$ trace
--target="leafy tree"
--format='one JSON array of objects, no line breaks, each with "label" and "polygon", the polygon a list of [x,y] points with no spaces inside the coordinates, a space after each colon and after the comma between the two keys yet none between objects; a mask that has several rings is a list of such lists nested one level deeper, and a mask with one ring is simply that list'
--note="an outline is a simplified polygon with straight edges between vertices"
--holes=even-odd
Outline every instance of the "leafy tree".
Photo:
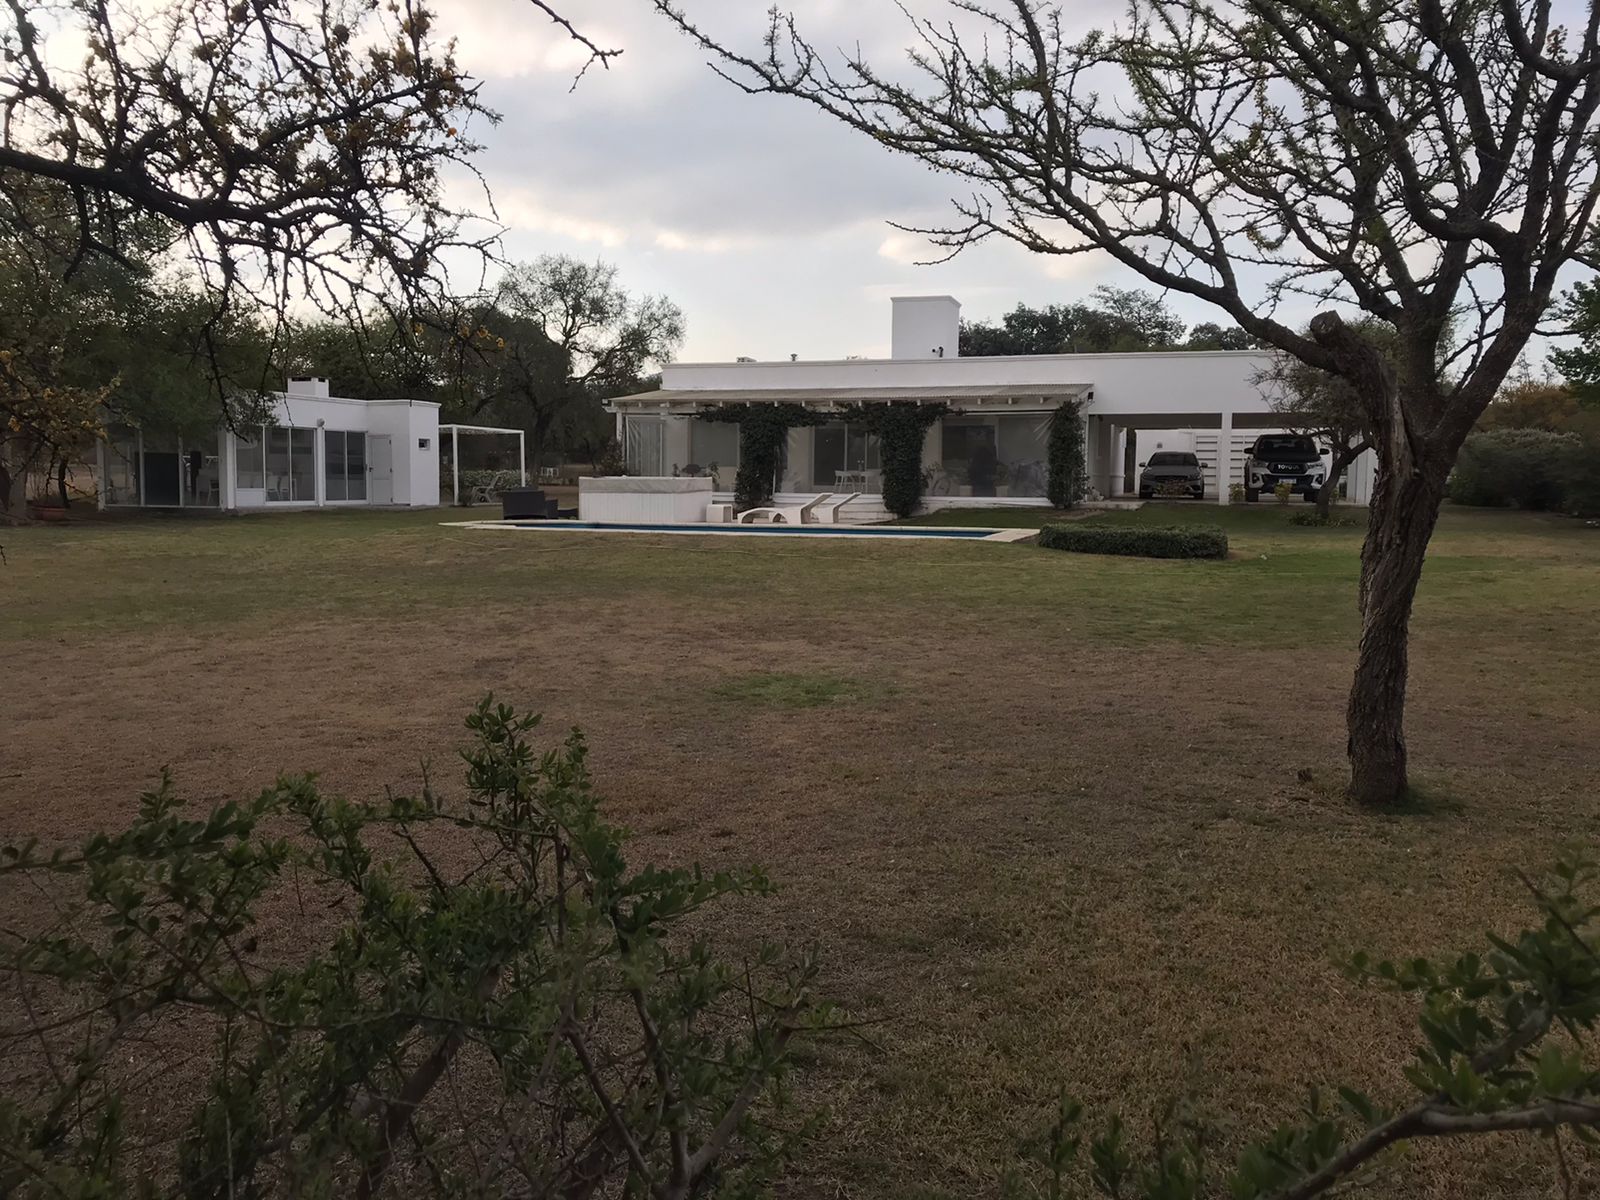
[{"label": "leafy tree", "polygon": [[[1039,0],[953,5],[950,22],[909,16],[918,45],[907,71],[881,71],[858,50],[837,62],[811,44],[793,19],[775,12],[762,50],[725,49],[694,27],[680,0],[655,0],[656,7],[718,56],[722,70],[747,90],[798,96],[880,143],[962,180],[953,222],[925,232],[951,252],[997,236],[1040,254],[1102,253],[1155,286],[1212,303],[1258,341],[1347,380],[1365,408],[1380,464],[1358,590],[1362,627],[1347,715],[1352,797],[1367,804],[1392,805],[1407,795],[1406,697],[1409,619],[1425,553],[1456,453],[1521,356],[1568,264],[1588,261],[1600,183],[1600,19],[1563,27],[1552,0],[1133,0],[1121,25],[1074,38],[1058,8]],[[1354,310],[1397,330],[1392,360],[1343,319]],[[1304,332],[1279,314],[1289,296],[1322,306]]]},{"label": "leafy tree", "polygon": [[1181,349],[1200,351],[1214,350],[1218,351],[1255,349],[1258,345],[1257,341],[1245,331],[1236,327],[1225,327],[1213,322],[1203,322],[1191,327]]},{"label": "leafy tree", "polygon": [[685,331],[681,311],[664,297],[631,295],[619,285],[615,266],[553,255],[510,267],[496,289],[492,305],[463,314],[456,344],[469,348],[464,369],[463,407],[475,416],[492,416],[496,422],[527,430],[530,453],[536,458],[563,432],[588,446],[595,441],[603,398],[639,389],[642,379],[678,347]]},{"label": "leafy tree", "polygon": [[1582,422],[1585,414],[1600,412],[1600,407],[1586,407],[1571,387],[1557,380],[1528,378],[1507,385],[1487,408],[1479,422],[1479,429],[1540,429],[1560,432],[1570,430]]},{"label": "leafy tree", "polygon": [[[603,819],[580,733],[545,751],[530,741],[537,721],[485,700],[468,719],[467,797],[455,802],[432,790],[366,804],[324,795],[308,777],[284,778],[256,799],[186,816],[169,777],[143,799],[129,829],[47,852],[32,841],[0,848],[0,879],[81,883],[74,901],[32,932],[6,921],[0,951],[17,1021],[0,1030],[9,1083],[0,1104],[0,1194],[22,1198],[68,1195],[264,1196],[489,1195],[690,1197],[752,1195],[788,1143],[755,1117],[775,1100],[793,1038],[836,1021],[811,995],[817,960],[764,945],[733,966],[687,928],[708,905],[772,891],[762,872],[628,866],[624,833]],[[169,1051],[181,1046],[208,1046],[196,1087],[164,1089]],[[271,911],[300,913],[290,945],[266,950],[260,919]],[[155,1066],[161,1103],[146,1104]]]},{"label": "leafy tree", "polygon": [[261,395],[268,369],[265,332],[257,321],[234,312],[216,313],[201,294],[162,276],[158,237],[143,227],[129,230],[120,258],[92,257],[73,268],[60,239],[65,198],[60,189],[34,188],[29,217],[46,236],[23,235],[0,221],[0,347],[8,356],[6,399],[0,402],[0,511],[14,508],[24,475],[49,476],[64,501],[69,468],[89,454],[106,418],[187,436],[215,428],[219,416],[211,381],[224,380],[240,414]]},{"label": "leafy tree", "polygon": [[[42,238],[72,276],[93,259],[124,260],[130,246],[155,236],[186,280],[205,298],[208,322],[201,341],[215,401],[230,396],[230,379],[211,335],[228,322],[314,306],[352,322],[373,305],[404,317],[443,310],[450,293],[446,261],[487,263],[496,231],[452,200],[446,177],[473,173],[471,123],[495,120],[422,0],[285,0],[279,3],[173,0],[152,7],[123,0],[86,4],[41,0],[6,0],[11,19],[0,31],[0,102],[7,116],[0,139],[0,225],[12,238]],[[528,0],[589,52],[583,70],[620,54],[591,41],[542,0]],[[60,193],[66,205],[47,222],[34,219],[40,188]]]},{"label": "leafy tree", "polygon": [[1102,285],[1094,290],[1089,301],[1036,309],[1020,304],[996,324],[964,321],[961,333],[960,354],[969,356],[1114,352],[1178,348],[1185,330],[1182,321],[1168,310],[1160,298],[1138,289],[1123,289]]},{"label": "leafy tree", "polygon": [[1564,376],[1570,388],[1587,404],[1600,404],[1600,283],[1591,280],[1577,283],[1563,298],[1557,314],[1564,323],[1561,332],[1580,339],[1575,346],[1562,346],[1551,351],[1550,358],[1553,367]]}]

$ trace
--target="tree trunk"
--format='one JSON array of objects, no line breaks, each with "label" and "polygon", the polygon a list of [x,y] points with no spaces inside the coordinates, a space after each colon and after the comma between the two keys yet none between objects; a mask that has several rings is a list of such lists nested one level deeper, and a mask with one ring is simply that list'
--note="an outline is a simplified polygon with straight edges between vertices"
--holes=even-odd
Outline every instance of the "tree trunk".
[{"label": "tree trunk", "polygon": [[1407,684],[1409,620],[1426,550],[1443,496],[1443,482],[1418,475],[1401,478],[1380,475],[1372,501],[1369,530],[1362,550],[1359,601],[1362,625],[1357,666],[1347,708],[1348,752],[1351,764],[1350,797],[1361,804],[1381,807],[1398,804],[1408,796],[1407,757],[1404,723]]}]

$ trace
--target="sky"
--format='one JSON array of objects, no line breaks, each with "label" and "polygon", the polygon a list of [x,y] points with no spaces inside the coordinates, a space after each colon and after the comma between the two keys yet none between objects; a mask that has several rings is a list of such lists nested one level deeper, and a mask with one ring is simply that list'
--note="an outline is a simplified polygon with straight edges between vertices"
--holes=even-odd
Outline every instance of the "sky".
[{"label": "sky", "polygon": [[[456,36],[461,64],[484,83],[484,99],[504,120],[469,132],[486,147],[478,159],[504,229],[504,254],[519,260],[557,252],[617,264],[623,287],[672,299],[686,313],[687,333],[678,361],[888,356],[891,295],[953,294],[969,319],[994,319],[1017,304],[1072,302],[1102,283],[1139,287],[1141,280],[1099,255],[1038,256],[998,243],[977,247],[938,267],[916,265],[937,252],[889,224],[934,224],[948,218],[954,180],[886,151],[831,118],[792,98],[747,95],[709,69],[706,55],[639,0],[568,0],[562,10],[599,44],[624,49],[608,70],[592,69],[572,88],[585,53],[523,0],[445,0],[438,5],[441,31]],[[860,44],[876,62],[902,61],[910,40],[906,20],[892,0],[794,0],[805,31],[822,48]],[[727,44],[758,50],[765,24],[765,0],[683,0],[690,14]],[[1187,321],[1226,320],[1203,304],[1175,295],[1168,301]],[[1074,10],[1086,19],[1112,19],[1121,0],[1086,0]],[[907,0],[914,12],[947,12],[942,0]]]}]

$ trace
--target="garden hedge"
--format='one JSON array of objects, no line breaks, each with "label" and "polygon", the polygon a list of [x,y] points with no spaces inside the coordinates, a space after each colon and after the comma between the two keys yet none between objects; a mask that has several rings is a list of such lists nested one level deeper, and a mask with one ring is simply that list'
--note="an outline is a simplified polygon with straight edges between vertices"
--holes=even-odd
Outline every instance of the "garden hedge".
[{"label": "garden hedge", "polygon": [[1039,531],[1038,544],[1047,548],[1075,552],[1174,559],[1184,558],[1213,559],[1225,558],[1228,551],[1227,536],[1221,528],[1214,526],[1178,526],[1160,527],[1092,525],[1074,522],[1047,524]]}]

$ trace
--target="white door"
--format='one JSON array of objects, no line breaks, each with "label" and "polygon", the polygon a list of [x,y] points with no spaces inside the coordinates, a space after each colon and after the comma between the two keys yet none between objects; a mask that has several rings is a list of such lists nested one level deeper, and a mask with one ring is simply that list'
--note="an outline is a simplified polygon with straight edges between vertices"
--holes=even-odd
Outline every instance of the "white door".
[{"label": "white door", "polygon": [[394,503],[392,439],[389,435],[367,435],[369,484],[368,493],[369,503],[385,505]]}]

